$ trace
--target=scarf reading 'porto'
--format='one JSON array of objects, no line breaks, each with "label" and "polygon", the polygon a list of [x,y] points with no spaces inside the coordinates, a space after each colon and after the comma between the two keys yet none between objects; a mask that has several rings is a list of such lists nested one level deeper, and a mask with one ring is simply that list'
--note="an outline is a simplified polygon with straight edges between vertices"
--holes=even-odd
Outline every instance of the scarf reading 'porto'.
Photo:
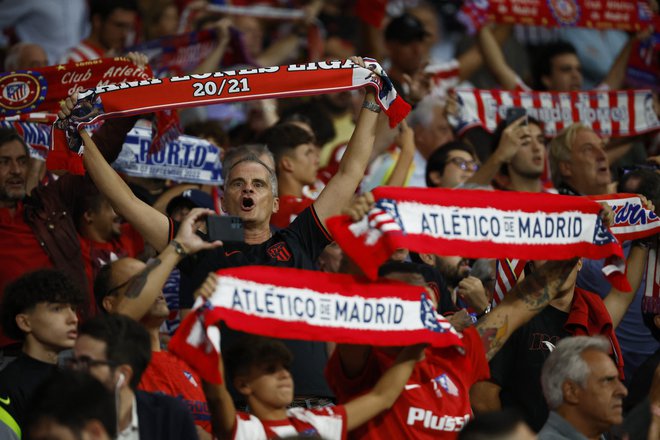
[{"label": "scarf reading 'porto'", "polygon": [[[336,241],[370,278],[376,277],[378,267],[397,249],[403,248],[418,252],[445,255],[456,255],[468,258],[515,258],[539,260],[564,259],[580,256],[591,258],[622,257],[623,253],[620,244],[599,218],[600,205],[585,198],[558,195],[474,190],[380,187],[373,191],[377,204],[364,219],[354,224],[348,216],[338,216],[328,219],[327,224]],[[622,272],[615,272],[608,277],[623,290],[631,290]]]},{"label": "scarf reading 'porto'", "polygon": [[80,127],[105,119],[152,112],[156,110],[162,110],[258,99],[306,96],[372,87],[377,90],[376,100],[388,117],[391,128],[395,126],[410,112],[410,107],[396,92],[390,80],[377,62],[368,59],[364,61],[372,70],[360,67],[349,60],[308,63],[307,64],[219,71],[214,73],[195,74],[159,79],[152,79],[98,87],[81,94],[71,122],[66,120],[69,148],[78,151],[81,147],[81,139],[75,135]]},{"label": "scarf reading 'porto'", "polygon": [[611,137],[622,137],[642,134],[660,129],[660,123],[653,107],[653,97],[650,90],[595,91],[555,92],[509,91],[488,90],[457,89],[456,94],[459,105],[462,131],[479,124],[490,131],[494,131],[500,121],[505,119],[507,109],[513,107],[524,107],[529,115],[543,123],[545,134],[550,137],[574,123],[580,122],[591,127],[599,134]]},{"label": "scarf reading 'porto'", "polygon": [[580,0],[465,0],[459,14],[459,19],[469,30],[474,31],[487,22],[530,25],[549,27],[582,27],[600,29],[616,29],[628,31],[638,31],[650,26],[657,28],[660,24],[660,19],[654,14],[647,1],[642,0],[638,1],[622,0],[592,2]]},{"label": "scarf reading 'porto'", "polygon": [[218,332],[214,326],[220,319],[233,329],[271,337],[381,346],[393,346],[426,343],[439,347],[462,344],[460,337],[446,320],[438,314],[425,288],[386,280],[375,283],[348,275],[323,273],[296,269],[251,266],[217,271],[218,281],[216,290],[210,299],[185,318],[169,345],[169,350],[195,366],[202,378],[217,383],[221,381],[218,373],[219,347],[209,331]]}]

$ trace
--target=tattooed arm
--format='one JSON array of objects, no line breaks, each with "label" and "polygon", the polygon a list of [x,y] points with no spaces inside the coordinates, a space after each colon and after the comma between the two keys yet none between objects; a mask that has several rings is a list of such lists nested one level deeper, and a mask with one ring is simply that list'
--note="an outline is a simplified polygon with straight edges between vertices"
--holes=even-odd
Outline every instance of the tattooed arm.
[{"label": "tattooed arm", "polygon": [[156,300],[162,293],[162,289],[170,273],[186,255],[190,255],[204,249],[210,249],[221,245],[223,243],[217,241],[212,243],[206,242],[199,237],[196,233],[201,221],[209,214],[213,214],[213,210],[198,208],[194,208],[181,223],[175,239],[154,259],[149,262],[144,270],[132,278],[127,283],[127,288],[120,294],[111,311],[113,313],[120,313],[139,321],[149,310]]},{"label": "tattooed arm", "polygon": [[576,269],[577,259],[562,261],[552,261],[548,262],[526,277],[511,290],[494,310],[480,319],[477,323],[476,328],[481,337],[488,360],[492,359],[495,354],[499,351],[514,331],[527,322],[549,304],[559,292],[571,272]]}]

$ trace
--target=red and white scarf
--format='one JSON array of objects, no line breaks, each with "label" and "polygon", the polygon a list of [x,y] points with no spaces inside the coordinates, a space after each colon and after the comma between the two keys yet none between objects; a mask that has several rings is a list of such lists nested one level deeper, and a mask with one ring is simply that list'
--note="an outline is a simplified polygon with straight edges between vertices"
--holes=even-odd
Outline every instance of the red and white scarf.
[{"label": "red and white scarf", "polygon": [[[542,260],[556,260],[582,256],[590,258],[623,257],[621,246],[599,217],[600,205],[585,198],[558,195],[474,190],[380,187],[373,190],[376,205],[364,219],[355,223],[347,216],[338,216],[328,219],[327,224],[336,241],[370,278],[375,278],[380,264],[387,260],[395,249],[405,248],[413,251],[443,255],[456,255],[469,258],[512,258]],[[610,274],[609,279],[625,290],[627,283],[621,266],[618,272]]]},{"label": "red and white scarf", "polygon": [[494,131],[500,121],[504,120],[508,107],[524,107],[529,115],[542,122],[547,136],[554,136],[564,128],[579,122],[591,127],[599,134],[611,137],[622,137],[642,134],[659,130],[660,122],[653,108],[653,98],[650,90],[593,91],[557,92],[508,91],[464,89],[455,89],[460,108],[460,118],[465,124],[463,130],[479,125],[490,131]]},{"label": "red and white scarf", "polygon": [[[610,230],[620,242],[651,236],[660,232],[660,218],[652,211],[645,208],[637,194],[621,194],[589,196],[586,198],[599,202],[606,202],[614,212],[614,224],[610,226]],[[527,260],[515,259],[505,259],[497,261],[496,284],[493,300],[496,305],[503,299],[505,294],[515,285],[523,272]],[[655,300],[660,304],[660,280],[658,280],[657,249],[650,249],[647,264],[646,289],[646,296],[659,299]],[[606,265],[606,270],[612,269]]]},{"label": "red and white scarf", "polygon": [[470,31],[475,31],[484,24],[490,22],[541,26],[546,27],[582,27],[598,29],[615,29],[635,32],[650,26],[660,27],[660,19],[654,14],[647,1],[633,1],[627,0],[613,1],[553,0],[542,1],[538,0],[465,0],[459,14],[459,20],[465,24]]},{"label": "red and white scarf", "polygon": [[[648,237],[660,233],[660,219],[654,212],[647,209],[643,206],[639,197],[634,194],[615,194],[600,196],[590,196],[591,199],[600,202],[607,202],[614,212],[614,223],[610,228],[617,238],[621,241],[631,240]],[[645,289],[642,308],[660,314],[660,269],[658,265],[658,251],[660,246],[656,241],[656,245],[650,249],[647,259]]]},{"label": "red and white scarf", "polygon": [[[77,106],[73,111],[73,120],[63,121],[68,125],[67,134],[76,133],[79,128],[105,119],[147,113],[157,110],[165,110],[247,100],[315,95],[371,87],[377,90],[376,100],[388,117],[391,128],[395,126],[410,112],[410,105],[398,96],[390,80],[379,64],[373,60],[364,60],[374,71],[358,66],[349,60],[344,60],[259,68],[220,71],[214,73],[194,74],[175,77],[128,82],[99,87],[80,94]],[[80,139],[69,135],[69,146],[72,150],[81,148]]]},{"label": "red and white scarf", "polygon": [[218,372],[219,349],[215,324],[222,321],[235,330],[271,337],[381,346],[393,346],[426,343],[440,347],[455,345],[462,346],[462,341],[449,322],[438,314],[425,288],[387,280],[375,282],[347,275],[287,268],[261,267],[251,266],[219,270],[217,289],[208,301],[199,300],[195,311],[186,317],[169,344],[169,350],[194,365],[202,378],[217,383],[221,382]]}]

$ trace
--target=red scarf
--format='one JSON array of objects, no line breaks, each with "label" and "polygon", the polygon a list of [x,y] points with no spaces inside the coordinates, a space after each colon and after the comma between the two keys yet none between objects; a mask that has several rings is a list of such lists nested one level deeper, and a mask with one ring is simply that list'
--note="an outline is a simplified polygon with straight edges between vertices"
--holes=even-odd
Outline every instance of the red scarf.
[{"label": "red scarf", "polygon": [[[469,258],[518,258],[539,260],[564,259],[580,256],[591,258],[623,257],[621,246],[599,217],[600,205],[584,198],[558,195],[474,190],[380,187],[373,191],[376,202],[374,209],[362,221],[353,223],[348,216],[337,216],[329,219],[327,224],[336,241],[370,278],[376,277],[378,267],[397,249],[404,248],[418,252],[446,255],[458,255]],[[610,280],[623,290],[631,289],[621,271],[609,275]]]},{"label": "red scarf", "polygon": [[384,280],[374,283],[364,279],[341,274],[332,274],[298,269],[249,266],[218,271],[218,284],[215,292],[207,303],[200,301],[195,311],[186,317],[170,342],[169,350],[196,366],[202,378],[219,384],[218,363],[219,349],[216,338],[208,332],[217,333],[216,323],[221,320],[233,329],[271,337],[381,346],[393,346],[426,343],[439,347],[462,344],[460,337],[446,320],[438,314],[424,287]]},{"label": "red scarf", "polygon": [[632,1],[628,0],[614,1],[587,2],[580,0],[549,0],[545,1],[513,0],[465,0],[460,11],[459,18],[472,32],[488,22],[530,25],[549,27],[582,27],[598,29],[616,29],[635,32],[653,25],[656,29],[660,26],[660,19],[653,13],[647,1]]},{"label": "red scarf", "polygon": [[398,96],[391,82],[379,64],[372,60],[365,60],[368,66],[373,68],[377,74],[366,68],[359,67],[349,60],[260,68],[250,68],[159,79],[152,79],[99,87],[82,93],[72,117],[62,122],[67,126],[67,139],[70,149],[80,152],[82,143],[80,138],[75,136],[80,127],[96,123],[105,119],[196,106],[259,99],[314,95],[370,87],[377,90],[376,100],[388,117],[391,128],[395,126],[410,112],[410,105]]}]

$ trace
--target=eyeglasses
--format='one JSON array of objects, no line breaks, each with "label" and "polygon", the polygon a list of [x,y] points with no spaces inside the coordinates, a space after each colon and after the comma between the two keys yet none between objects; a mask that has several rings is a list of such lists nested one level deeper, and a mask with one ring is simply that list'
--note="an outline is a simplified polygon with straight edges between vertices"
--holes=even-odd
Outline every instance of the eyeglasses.
[{"label": "eyeglasses", "polygon": [[98,366],[108,366],[112,368],[117,365],[115,362],[111,361],[94,360],[87,356],[82,356],[78,357],[72,357],[65,360],[65,364],[67,368],[79,371],[88,371],[90,368]]},{"label": "eyeglasses", "polygon": [[450,162],[457,166],[464,171],[471,171],[476,172],[479,168],[479,164],[475,161],[467,161],[464,159],[456,157],[447,160],[448,164]]}]

